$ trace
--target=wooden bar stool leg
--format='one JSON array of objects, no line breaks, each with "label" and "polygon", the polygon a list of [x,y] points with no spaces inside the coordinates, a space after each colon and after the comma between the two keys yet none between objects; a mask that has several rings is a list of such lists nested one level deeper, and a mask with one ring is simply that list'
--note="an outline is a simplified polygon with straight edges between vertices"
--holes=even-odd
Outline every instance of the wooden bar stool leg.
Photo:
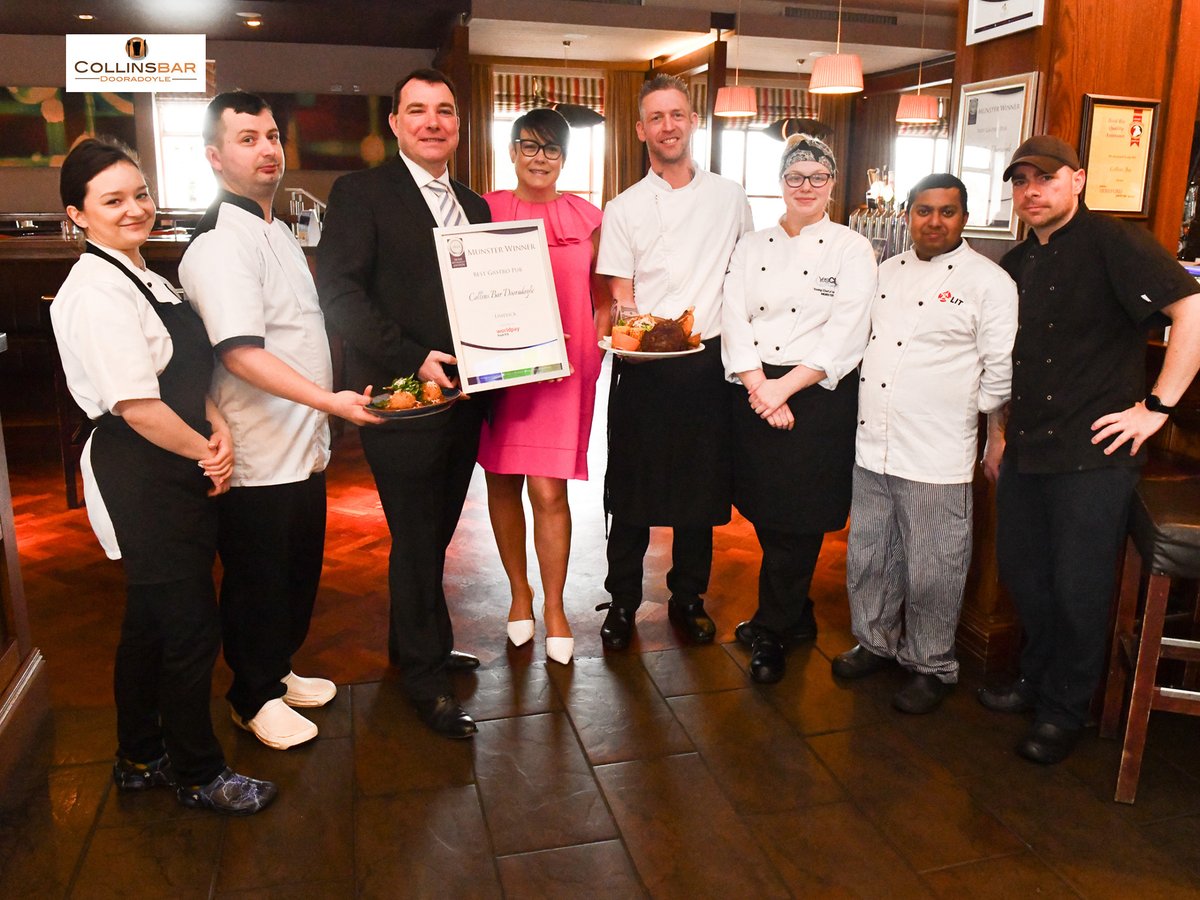
[{"label": "wooden bar stool leg", "polygon": [[[1191,588],[1191,601],[1193,612],[1191,631],[1190,636],[1192,640],[1200,640],[1200,581],[1193,581]],[[1188,690],[1200,690],[1200,663],[1188,662],[1184,668],[1183,687]]]},{"label": "wooden bar stool leg", "polygon": [[1135,671],[1115,797],[1117,802],[1134,803],[1143,757],[1149,717],[1156,689],[1156,678],[1170,582],[1170,577],[1152,573],[1149,579]]},{"label": "wooden bar stool leg", "polygon": [[1120,720],[1128,678],[1124,647],[1125,639],[1133,635],[1136,619],[1142,565],[1140,556],[1132,538],[1127,538],[1122,578],[1112,633],[1109,665],[1099,733],[1102,738],[1116,738],[1119,733]]}]

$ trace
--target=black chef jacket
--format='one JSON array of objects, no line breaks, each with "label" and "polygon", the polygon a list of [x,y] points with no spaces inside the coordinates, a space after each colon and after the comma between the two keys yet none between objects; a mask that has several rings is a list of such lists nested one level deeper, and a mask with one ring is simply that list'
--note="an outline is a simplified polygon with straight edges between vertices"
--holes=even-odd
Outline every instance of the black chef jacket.
[{"label": "black chef jacket", "polygon": [[1019,287],[1019,326],[1013,351],[1013,392],[1011,414],[1006,431],[1009,459],[1024,473],[1056,473],[1119,465],[1141,465],[1146,449],[1132,458],[1125,447],[1108,457],[1103,451],[1109,440],[1093,446],[1091,424],[1103,415],[1122,411],[1145,397],[1145,335],[1162,308],[1200,290],[1195,280],[1145,230],[1113,218],[1092,213],[1081,204],[1078,213],[1041,245],[1034,233],[1004,256],[1000,263]]}]

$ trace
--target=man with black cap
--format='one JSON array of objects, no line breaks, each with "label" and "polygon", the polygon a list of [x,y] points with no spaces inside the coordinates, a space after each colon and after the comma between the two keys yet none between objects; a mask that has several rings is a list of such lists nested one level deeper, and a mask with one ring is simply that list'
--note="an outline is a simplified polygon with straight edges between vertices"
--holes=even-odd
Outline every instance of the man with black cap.
[{"label": "man with black cap", "polygon": [[[1069,756],[1088,717],[1090,702],[1100,680],[1118,556],[1124,537],[1129,504],[1145,454],[1142,446],[1166,421],[1200,366],[1200,297],[1196,283],[1145,230],[1089,211],[1081,200],[1086,177],[1075,150],[1057,138],[1039,134],[1019,146],[1003,176],[1012,183],[1016,214],[1031,230],[1027,238],[1000,261],[1019,287],[1019,328],[1013,351],[1013,394],[997,491],[998,521],[997,553],[1001,577],[1012,595],[1026,635],[1019,680],[1001,690],[981,689],[980,703],[996,712],[1034,712],[1034,723],[1015,751],[1037,763],[1054,764]],[[1146,328],[1168,320],[1173,327],[1162,370],[1148,394],[1144,387]]]}]

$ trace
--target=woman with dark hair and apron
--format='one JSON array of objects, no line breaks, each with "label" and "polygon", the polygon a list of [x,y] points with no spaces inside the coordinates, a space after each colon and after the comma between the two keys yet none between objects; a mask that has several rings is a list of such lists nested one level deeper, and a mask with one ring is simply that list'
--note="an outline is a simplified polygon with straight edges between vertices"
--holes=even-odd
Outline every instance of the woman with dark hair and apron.
[{"label": "woman with dark hair and apron", "polygon": [[827,145],[809,135],[790,137],[781,160],[780,175],[785,212],[776,226],[744,236],[735,249],[724,286],[722,355],[727,377],[733,383],[734,461],[734,505],[754,525],[762,550],[758,608],[752,619],[737,626],[735,636],[752,649],[750,672],[755,682],[772,683],[784,677],[787,647],[816,637],[817,627],[808,593],[825,532],[843,529],[849,511],[855,446],[858,366],[869,338],[871,305],[877,282],[875,255],[867,239],[831,221],[826,212],[836,178],[836,159]]},{"label": "woman with dark hair and apron", "polygon": [[74,399],[96,425],[81,460],[89,519],[108,557],[122,559],[127,579],[126,606],[114,670],[118,747],[113,776],[118,790],[133,792],[160,785],[174,788],[182,805],[236,815],[251,815],[269,804],[277,792],[274,784],[240,775],[228,768],[212,727],[209,705],[212,671],[220,647],[220,627],[212,576],[216,539],[216,509],[209,498],[227,490],[234,464],[229,431],[207,396],[213,365],[212,352],[200,319],[163,278],[147,269],[139,251],[154,225],[155,209],[143,175],[129,150],[118,144],[90,138],[74,148],[63,163],[59,190],[69,219],[85,231],[88,244],[51,305],[51,317],[66,379]]}]

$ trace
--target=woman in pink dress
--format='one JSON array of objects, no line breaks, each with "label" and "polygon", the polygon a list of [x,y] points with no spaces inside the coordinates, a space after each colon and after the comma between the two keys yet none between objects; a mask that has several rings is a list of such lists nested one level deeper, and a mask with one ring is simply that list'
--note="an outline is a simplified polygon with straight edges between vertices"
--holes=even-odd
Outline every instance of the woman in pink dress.
[{"label": "woman in pink dress", "polygon": [[610,300],[605,283],[594,274],[595,250],[598,244],[601,210],[576,196],[558,192],[556,185],[565,160],[570,127],[560,114],[550,109],[536,109],[514,121],[510,152],[517,174],[517,189],[486,194],[494,222],[539,218],[544,220],[558,301],[573,374],[560,380],[512,387],[494,393],[491,421],[483,426],[478,458],[487,478],[489,511],[501,559],[511,584],[512,599],[507,628],[509,638],[517,647],[531,640],[534,634],[533,593],[527,576],[526,531],[521,489],[526,485],[533,512],[534,541],[545,594],[544,613],[547,635],[547,657],[565,665],[573,658],[573,636],[562,604],[571,536],[571,518],[567,500],[567,479],[587,479],[587,454],[601,354],[596,344],[596,309],[607,318]]}]

